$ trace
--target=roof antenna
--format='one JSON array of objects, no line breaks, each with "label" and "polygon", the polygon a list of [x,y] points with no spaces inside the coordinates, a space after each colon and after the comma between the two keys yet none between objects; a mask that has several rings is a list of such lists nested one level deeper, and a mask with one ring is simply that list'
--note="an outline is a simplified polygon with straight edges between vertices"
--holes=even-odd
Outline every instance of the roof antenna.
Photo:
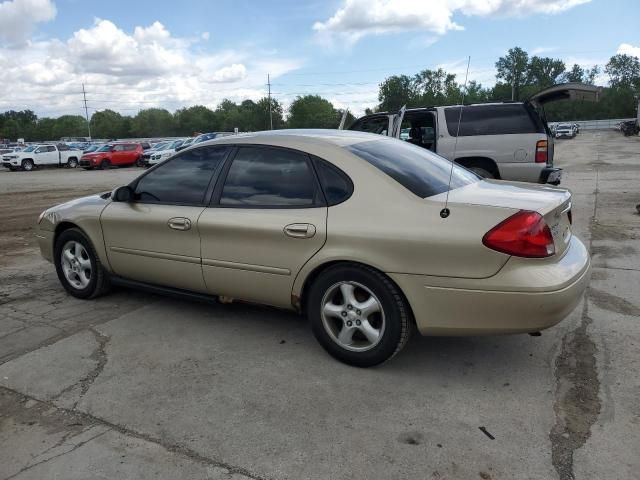
[{"label": "roof antenna", "polygon": [[451,184],[455,158],[456,153],[461,121],[465,98],[467,90],[467,84],[470,62],[470,57],[469,55],[467,66],[464,85],[462,95],[462,100],[460,108],[455,140],[452,159],[447,192],[446,195],[445,206],[440,212],[441,218],[445,219],[450,216],[450,211],[448,207],[449,193],[451,188]]}]

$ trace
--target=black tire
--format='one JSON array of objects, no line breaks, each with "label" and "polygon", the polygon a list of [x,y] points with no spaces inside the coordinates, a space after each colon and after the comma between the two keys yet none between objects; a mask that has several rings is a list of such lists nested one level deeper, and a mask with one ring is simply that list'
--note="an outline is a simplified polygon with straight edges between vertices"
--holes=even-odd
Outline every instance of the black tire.
[{"label": "black tire", "polygon": [[[108,273],[103,267],[97,254],[91,242],[82,231],[76,228],[72,228],[62,232],[56,240],[54,248],[54,263],[59,280],[67,292],[74,297],[82,299],[90,299],[95,298],[105,293],[109,290],[110,285]],[[86,287],[81,289],[73,286],[66,277],[62,265],[62,251],[66,244],[71,241],[79,242],[84,248],[91,264],[91,274],[89,282]]]},{"label": "black tire", "polygon": [[495,175],[489,171],[481,167],[477,166],[469,166],[468,169],[479,175],[484,178],[491,179],[495,179]]},{"label": "black tire", "polygon": [[135,165],[137,167],[144,167],[144,163],[142,158],[141,156],[137,158]]},{"label": "black tire", "polygon": [[[403,295],[396,285],[387,277],[376,270],[365,266],[349,264],[339,264],[326,270],[319,275],[311,286],[307,303],[307,313],[314,335],[320,344],[330,355],[344,363],[358,367],[371,367],[387,361],[397,354],[406,344],[412,331],[412,323],[410,310]],[[353,351],[343,347],[334,339],[325,326],[322,313],[323,300],[327,294],[341,282],[351,282],[364,286],[379,300],[384,316],[384,329],[377,343],[368,350],[360,351]]]},{"label": "black tire", "polygon": [[99,169],[102,170],[108,170],[111,166],[110,161],[105,159],[106,160],[102,160],[99,166]]},{"label": "black tire", "polygon": [[26,159],[22,161],[21,166],[24,171],[31,171],[33,170],[35,166],[33,160],[29,159]]},{"label": "black tire", "polygon": [[67,162],[67,167],[70,168],[77,168],[78,166],[78,160],[75,158],[70,158]]}]

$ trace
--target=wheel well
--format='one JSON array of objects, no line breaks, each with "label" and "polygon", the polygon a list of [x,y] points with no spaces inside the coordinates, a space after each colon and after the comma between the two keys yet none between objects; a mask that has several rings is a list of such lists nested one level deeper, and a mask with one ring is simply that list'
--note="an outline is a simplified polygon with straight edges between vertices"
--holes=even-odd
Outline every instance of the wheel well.
[{"label": "wheel well", "polygon": [[55,248],[55,246],[57,239],[61,233],[67,230],[74,228],[79,228],[78,226],[70,222],[60,222],[56,227],[54,233],[53,243]]},{"label": "wheel well", "polygon": [[348,265],[364,267],[375,270],[382,275],[384,275],[398,290],[404,299],[410,314],[411,319],[415,324],[415,318],[413,314],[412,308],[401,288],[390,277],[380,270],[371,266],[360,262],[341,260],[336,260],[321,264],[309,273],[306,278],[302,288],[301,297],[298,303],[300,311],[304,314],[306,311],[306,304],[309,292],[311,287],[320,274],[332,267],[338,265]]},{"label": "wheel well", "polygon": [[31,158],[23,158],[22,160],[21,158],[21,163],[22,163],[27,160],[29,160],[33,162],[34,163],[35,163],[33,159]]},{"label": "wheel well", "polygon": [[485,157],[463,157],[455,159],[455,163],[456,163],[468,168],[473,167],[479,167],[484,169],[488,171],[493,174],[495,178],[499,179],[500,175],[499,170],[495,161],[489,158]]}]

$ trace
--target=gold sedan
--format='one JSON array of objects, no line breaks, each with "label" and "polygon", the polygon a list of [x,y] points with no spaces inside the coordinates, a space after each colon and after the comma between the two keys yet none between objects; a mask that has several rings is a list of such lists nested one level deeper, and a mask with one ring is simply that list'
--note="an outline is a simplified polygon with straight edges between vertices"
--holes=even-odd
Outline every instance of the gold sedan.
[{"label": "gold sedan", "polygon": [[305,313],[320,344],[333,356],[355,366],[372,366],[388,360],[402,349],[415,326],[422,335],[464,335],[537,332],[558,323],[575,308],[590,278],[590,257],[583,243],[571,233],[571,192],[555,187],[484,180],[430,152],[398,140],[359,132],[323,130],[281,130],[221,138],[186,149],[110,193],[90,196],[48,209],[38,220],[38,237],[43,256],[54,263],[62,286],[74,297],[91,299],[106,292],[112,283],[158,291],[266,304]]}]

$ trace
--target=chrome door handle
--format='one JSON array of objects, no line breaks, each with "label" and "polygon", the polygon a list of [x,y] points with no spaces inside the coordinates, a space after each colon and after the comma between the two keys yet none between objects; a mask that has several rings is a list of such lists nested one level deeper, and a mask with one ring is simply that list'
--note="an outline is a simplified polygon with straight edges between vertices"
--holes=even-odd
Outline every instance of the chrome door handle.
[{"label": "chrome door handle", "polygon": [[290,237],[295,238],[310,238],[314,236],[316,232],[316,228],[313,224],[299,223],[291,224],[284,227],[284,234]]},{"label": "chrome door handle", "polygon": [[168,220],[168,225],[170,229],[185,231],[191,229],[191,223],[190,219],[182,217],[175,217]]}]

